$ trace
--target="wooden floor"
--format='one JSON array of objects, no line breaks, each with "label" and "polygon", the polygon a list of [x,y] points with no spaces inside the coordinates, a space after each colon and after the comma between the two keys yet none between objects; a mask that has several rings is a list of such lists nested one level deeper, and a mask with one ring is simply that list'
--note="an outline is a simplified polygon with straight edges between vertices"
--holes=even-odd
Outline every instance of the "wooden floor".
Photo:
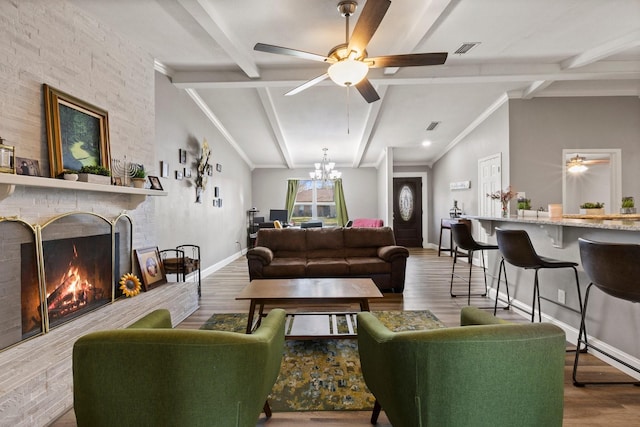
[{"label": "wooden floor", "polygon": [[[429,309],[448,326],[459,326],[459,311],[468,302],[466,297],[451,298],[449,291],[451,272],[451,258],[447,256],[438,257],[436,251],[425,249],[411,249],[411,255],[408,260],[405,291],[402,295],[388,294],[380,301],[372,301],[370,310],[418,310]],[[640,425],[640,387],[628,386],[589,386],[578,389],[571,384],[571,376],[574,353],[566,353],[564,426],[621,426]],[[246,258],[242,257],[203,280],[200,309],[177,327],[196,330],[214,313],[248,311],[248,301],[236,301],[235,297],[248,282]],[[282,427],[286,426],[315,425],[327,427],[356,426],[369,426],[370,412],[345,411],[341,412],[320,412],[276,413],[268,420],[261,418],[257,426]],[[580,355],[585,374],[597,376],[599,380],[627,378],[620,372],[590,355]],[[76,426],[72,410],[51,425],[58,427],[69,427]],[[499,317],[519,322],[527,320],[512,311],[499,310]],[[493,305],[491,300],[475,296],[471,301],[471,305],[484,306]],[[481,290],[482,277],[481,269],[474,269],[474,284]],[[386,427],[391,425],[382,412],[377,426]],[[464,293],[467,285],[462,283],[455,292]],[[339,306],[331,309],[342,310],[350,307]],[[318,307],[299,307],[306,311]]]}]

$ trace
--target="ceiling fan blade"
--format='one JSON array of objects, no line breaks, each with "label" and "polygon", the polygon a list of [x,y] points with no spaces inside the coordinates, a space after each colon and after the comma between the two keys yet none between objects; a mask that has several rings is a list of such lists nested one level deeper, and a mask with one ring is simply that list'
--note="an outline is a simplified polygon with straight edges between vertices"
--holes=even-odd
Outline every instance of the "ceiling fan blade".
[{"label": "ceiling fan blade", "polygon": [[289,96],[294,95],[320,82],[328,78],[330,76],[326,73],[308,81],[297,87],[286,93],[285,92],[285,96]]},{"label": "ceiling fan blade", "polygon": [[321,55],[303,51],[273,45],[258,43],[254,46],[254,50],[264,52],[292,56],[297,57],[302,59],[306,59],[315,61],[324,62],[328,61],[327,57]]},{"label": "ceiling fan blade", "polygon": [[582,163],[587,164],[606,164],[610,163],[610,160],[608,159],[586,159],[588,160],[583,160]]},{"label": "ceiling fan blade", "polygon": [[418,66],[440,65],[445,63],[448,53],[446,52],[438,52],[436,53],[422,53],[414,54],[392,55],[383,56],[371,58],[367,58],[367,62],[373,60],[373,64],[369,68],[399,67]]},{"label": "ceiling fan blade", "polygon": [[365,76],[365,78],[355,85],[359,92],[368,103],[372,103],[380,99],[379,95],[369,80]]},{"label": "ceiling fan blade", "polygon": [[360,54],[364,53],[365,49],[384,17],[391,3],[391,0],[367,0],[367,1],[354,28],[351,38],[348,44],[348,52],[356,51]]}]

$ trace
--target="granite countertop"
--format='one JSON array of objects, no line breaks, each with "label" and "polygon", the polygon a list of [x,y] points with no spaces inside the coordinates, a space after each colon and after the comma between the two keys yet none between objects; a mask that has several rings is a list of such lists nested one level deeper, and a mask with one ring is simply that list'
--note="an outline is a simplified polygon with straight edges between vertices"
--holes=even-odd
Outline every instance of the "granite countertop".
[{"label": "granite countertop", "polygon": [[587,218],[583,214],[579,219],[575,216],[571,215],[560,217],[538,217],[520,216],[512,215],[508,217],[490,217],[482,216],[464,215],[461,217],[475,220],[484,221],[512,222],[517,223],[524,223],[544,225],[553,225],[567,227],[596,228],[601,229],[640,231],[640,221],[635,219],[618,219],[618,215],[613,219]]}]

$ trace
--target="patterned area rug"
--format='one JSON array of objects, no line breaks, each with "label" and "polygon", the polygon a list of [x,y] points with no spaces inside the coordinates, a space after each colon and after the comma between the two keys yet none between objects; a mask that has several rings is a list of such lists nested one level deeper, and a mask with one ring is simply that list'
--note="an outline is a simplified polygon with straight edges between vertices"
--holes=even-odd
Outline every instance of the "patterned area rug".
[{"label": "patterned area rug", "polygon": [[[280,374],[268,399],[273,412],[312,411],[369,410],[373,408],[374,398],[367,388],[361,373],[357,344],[356,339],[320,339],[316,340],[286,340]],[[373,311],[374,315],[391,330],[395,331],[443,328],[443,324],[429,311]],[[200,329],[232,331],[242,333],[246,330],[247,315],[242,313],[230,313],[226,314],[214,314]]]}]

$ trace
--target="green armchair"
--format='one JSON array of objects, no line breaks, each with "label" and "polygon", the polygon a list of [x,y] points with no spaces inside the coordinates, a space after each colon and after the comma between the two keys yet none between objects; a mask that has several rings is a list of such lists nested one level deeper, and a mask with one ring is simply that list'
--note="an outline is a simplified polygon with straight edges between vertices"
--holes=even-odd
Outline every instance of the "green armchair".
[{"label": "green armchair", "polygon": [[171,319],[168,310],[156,310],[125,329],[112,330],[90,333],[77,340],[73,349],[74,408],[78,426],[140,426],[144,425],[183,426],[240,426],[255,427],[263,407],[270,417],[266,399],[279,373],[283,352],[285,311],[275,308],[263,319],[260,327],[251,335],[228,332],[203,330],[171,329]]},{"label": "green armchair", "polygon": [[391,332],[368,312],[358,313],[358,344],[363,375],[367,385],[377,399],[371,421],[374,425],[382,407],[393,427],[435,426],[441,427],[520,426],[561,426],[563,418],[565,335],[561,329],[551,324],[516,324],[508,323],[474,307],[464,307],[461,313],[461,327],[419,331]]}]

